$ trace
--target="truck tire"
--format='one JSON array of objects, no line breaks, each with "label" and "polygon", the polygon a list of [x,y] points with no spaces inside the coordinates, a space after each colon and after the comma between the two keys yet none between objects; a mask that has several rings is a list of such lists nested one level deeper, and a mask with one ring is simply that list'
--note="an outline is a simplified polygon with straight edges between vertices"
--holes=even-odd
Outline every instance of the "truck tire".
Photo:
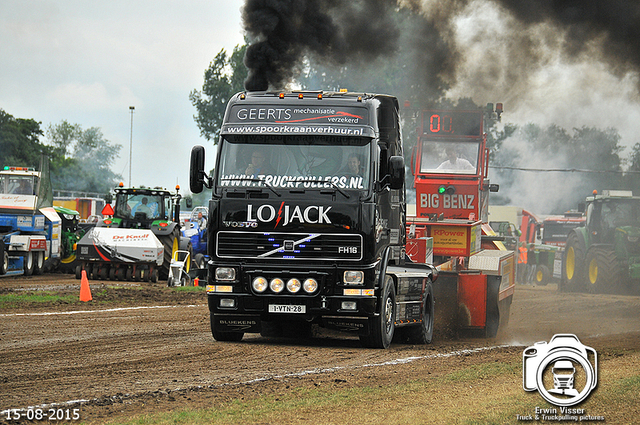
[{"label": "truck tire", "polygon": [[242,340],[244,333],[242,332],[222,332],[215,329],[213,313],[212,315],[211,313],[210,318],[211,329],[213,337],[216,341],[227,342],[237,342]]},{"label": "truck tire", "polygon": [[369,319],[369,335],[360,335],[360,340],[362,345],[369,348],[388,348],[394,336],[395,330],[396,295],[394,282],[392,276],[386,275],[384,286],[382,289],[380,314]]},{"label": "truck tire", "polygon": [[590,293],[622,293],[624,278],[621,266],[613,250],[596,247],[592,247],[587,253],[586,259],[587,269],[587,291]]},{"label": "truck tire", "polygon": [[428,279],[424,294],[424,298],[421,315],[422,315],[422,323],[418,326],[409,327],[404,329],[404,331],[408,343],[413,344],[429,344],[432,342],[434,325],[434,300],[432,284],[430,279]]},{"label": "truck tire", "polygon": [[33,275],[35,264],[32,251],[28,251],[24,257],[23,259],[24,261],[24,275],[29,276]]},{"label": "truck tire", "polygon": [[35,252],[34,275],[40,275],[44,272],[45,255],[44,250]]},{"label": "truck tire", "polygon": [[3,250],[2,253],[2,263],[0,266],[0,275],[3,275],[7,273],[9,266],[9,257],[7,252]]},{"label": "truck tire", "polygon": [[571,231],[568,236],[562,265],[562,280],[560,288],[562,291],[573,292],[582,292],[585,288],[586,270],[585,263],[586,247],[584,242],[575,231]]},{"label": "truck tire", "polygon": [[551,278],[551,274],[549,268],[545,265],[537,265],[534,276],[534,282],[538,285],[542,286],[546,286],[550,282]]},{"label": "truck tire", "polygon": [[179,249],[179,230],[177,225],[172,232],[168,235],[158,236],[158,238],[164,247],[164,256],[162,265],[159,268],[159,277],[161,280],[165,280],[168,278],[170,266],[173,255],[174,252]]}]

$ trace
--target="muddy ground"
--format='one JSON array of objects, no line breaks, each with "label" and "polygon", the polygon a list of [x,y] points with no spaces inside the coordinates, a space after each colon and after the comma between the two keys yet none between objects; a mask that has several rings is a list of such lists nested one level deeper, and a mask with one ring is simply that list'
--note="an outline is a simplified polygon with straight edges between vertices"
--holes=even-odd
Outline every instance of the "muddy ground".
[{"label": "muddy ground", "polygon": [[[0,310],[0,410],[41,406],[70,406],[80,408],[82,421],[101,423],[116,416],[124,417],[185,407],[209,407],[235,399],[249,399],[257,395],[287,391],[292,387],[323,386],[375,386],[402,382],[427,374],[467,367],[471,364],[521,357],[523,348],[537,341],[548,340],[556,333],[574,333],[585,343],[601,351],[610,347],[640,349],[640,297],[558,293],[554,284],[543,287],[517,286],[508,330],[496,339],[435,340],[430,346],[394,345],[387,350],[362,349],[356,337],[315,331],[315,338],[307,341],[275,340],[247,334],[240,343],[218,343],[211,338],[205,291],[182,292],[158,284],[91,281],[92,302],[81,303],[72,298],[79,294],[80,283],[69,275],[46,275],[40,277],[0,279],[0,294],[54,293],[71,295],[68,301],[3,304]],[[410,358],[411,362],[397,361]]]}]

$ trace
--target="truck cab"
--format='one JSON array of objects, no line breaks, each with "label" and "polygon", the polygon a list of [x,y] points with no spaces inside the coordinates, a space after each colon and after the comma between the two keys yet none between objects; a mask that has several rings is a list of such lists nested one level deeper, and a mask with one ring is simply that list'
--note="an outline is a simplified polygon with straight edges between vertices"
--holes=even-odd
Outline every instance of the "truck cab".
[{"label": "truck cab", "polygon": [[[426,268],[422,276],[404,287],[399,276],[390,274],[390,268],[405,263],[405,205],[404,164],[397,100],[393,96],[337,92],[249,92],[236,94],[229,102],[221,131],[214,176],[204,174],[204,148],[197,146],[191,152],[191,192],[199,193],[204,185],[213,187],[208,220],[209,280],[207,290],[213,336],[218,340],[240,340],[245,332],[267,333],[296,325],[307,329],[313,323],[342,330],[356,331],[365,345],[386,348],[396,328],[403,325],[402,316],[416,316],[413,323],[420,323],[424,287],[432,269]],[[396,303],[400,297],[407,297],[407,309],[415,303],[415,311],[400,312]]]},{"label": "truck cab", "polygon": [[6,166],[0,172],[0,275],[38,274],[43,273],[46,259],[57,260],[60,256],[60,218],[51,206],[50,199],[50,187],[42,183],[41,172],[29,167],[18,167]]}]

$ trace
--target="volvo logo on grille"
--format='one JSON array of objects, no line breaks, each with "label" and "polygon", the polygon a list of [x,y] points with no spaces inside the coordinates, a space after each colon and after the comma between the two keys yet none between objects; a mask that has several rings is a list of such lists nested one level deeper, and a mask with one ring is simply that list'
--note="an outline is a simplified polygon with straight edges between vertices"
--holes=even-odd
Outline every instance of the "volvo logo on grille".
[{"label": "volvo logo on grille", "polygon": [[293,240],[285,240],[284,243],[284,250],[288,252],[290,252],[294,251],[294,248],[295,244]]}]

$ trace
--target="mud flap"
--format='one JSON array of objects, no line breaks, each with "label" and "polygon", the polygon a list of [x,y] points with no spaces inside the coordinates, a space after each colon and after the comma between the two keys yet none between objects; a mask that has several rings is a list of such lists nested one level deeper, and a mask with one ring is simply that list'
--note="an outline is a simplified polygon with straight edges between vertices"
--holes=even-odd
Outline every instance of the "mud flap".
[{"label": "mud flap", "polygon": [[261,329],[261,323],[259,315],[237,315],[239,316],[231,315],[214,315],[213,319],[213,323],[217,331],[224,332],[260,333]]},{"label": "mud flap", "polygon": [[348,317],[326,316],[321,318],[323,327],[336,330],[350,332],[356,332],[362,335],[368,335],[370,331],[369,321],[365,318],[355,317]]},{"label": "mud flap", "polygon": [[475,271],[461,273],[448,271],[441,271],[437,280],[433,283],[435,303],[435,314],[434,331],[437,337],[453,338],[459,336],[484,337],[494,337],[498,329],[500,318],[498,295],[501,280],[499,276],[488,276]]},{"label": "mud flap", "polygon": [[437,279],[433,284],[435,305],[434,320],[434,338],[453,338],[457,336],[458,308],[458,273],[449,271],[440,271]]}]

